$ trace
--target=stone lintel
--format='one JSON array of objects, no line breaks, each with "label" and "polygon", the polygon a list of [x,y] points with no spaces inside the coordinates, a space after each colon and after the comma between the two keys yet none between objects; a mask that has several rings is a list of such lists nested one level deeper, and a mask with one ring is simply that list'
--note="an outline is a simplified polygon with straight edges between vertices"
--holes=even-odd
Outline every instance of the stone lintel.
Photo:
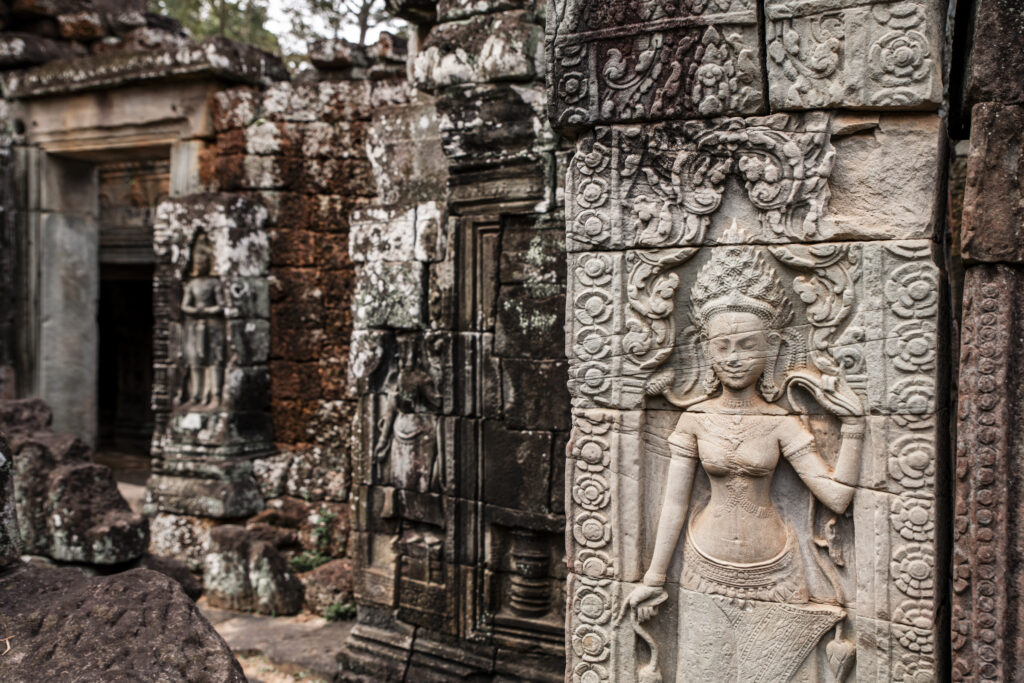
[{"label": "stone lintel", "polygon": [[89,90],[114,88],[137,82],[211,77],[237,83],[256,84],[287,79],[287,70],[278,58],[254,48],[215,36],[202,42],[173,49],[147,53],[110,54],[55,61],[41,66],[4,74],[2,81],[5,96],[14,99],[24,99]]}]

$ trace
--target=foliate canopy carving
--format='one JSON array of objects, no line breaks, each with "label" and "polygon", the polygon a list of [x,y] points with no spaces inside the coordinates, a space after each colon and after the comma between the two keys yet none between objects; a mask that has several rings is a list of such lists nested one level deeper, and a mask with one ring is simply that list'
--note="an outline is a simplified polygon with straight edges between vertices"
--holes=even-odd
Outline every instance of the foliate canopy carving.
[{"label": "foliate canopy carving", "polygon": [[739,186],[760,222],[754,240],[781,242],[817,238],[819,220],[828,205],[829,193],[827,181],[836,155],[828,139],[828,117],[821,115],[796,116],[776,115],[771,117],[674,123],[642,128],[600,128],[582,141],[568,173],[567,215],[570,249],[616,249],[638,247],[669,247],[699,245],[709,241],[710,218],[721,206],[729,183]]}]

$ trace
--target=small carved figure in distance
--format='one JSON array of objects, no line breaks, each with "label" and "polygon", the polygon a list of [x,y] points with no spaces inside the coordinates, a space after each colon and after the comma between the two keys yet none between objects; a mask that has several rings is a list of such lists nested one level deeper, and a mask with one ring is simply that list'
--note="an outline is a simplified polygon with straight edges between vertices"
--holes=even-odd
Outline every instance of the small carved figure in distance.
[{"label": "small carved figure in distance", "polygon": [[183,383],[180,403],[187,403],[194,407],[216,408],[221,404],[225,358],[225,300],[220,280],[214,273],[214,253],[208,237],[200,232],[193,241],[190,276],[186,283],[180,308],[184,316],[184,357],[189,370],[187,383]]},{"label": "small carved figure in distance", "polygon": [[[817,681],[815,649],[823,636],[835,626],[837,638],[827,648],[834,675],[840,680],[852,665],[852,643],[839,637],[846,611],[835,605],[810,601],[799,544],[809,542],[780,513],[771,497],[771,482],[781,457],[786,458],[814,498],[838,515],[850,506],[859,471],[864,425],[860,400],[841,379],[801,368],[789,369],[779,387],[775,370],[784,331],[792,316],[791,303],[777,274],[753,246],[719,247],[699,274],[691,293],[693,319],[700,332],[699,347],[707,365],[703,383],[708,396],[683,411],[669,440],[672,455],[651,561],[642,583],[628,598],[637,632],[650,646],[652,638],[640,624],[653,616],[668,596],[663,584],[681,536],[683,545],[679,595],[677,681]],[[800,385],[841,422],[842,443],[833,467],[819,453],[814,436],[798,415],[777,402],[792,385]],[[689,510],[697,468],[702,468],[710,480],[710,499],[702,509]],[[650,665],[640,671],[641,680],[659,680],[650,676]]]}]

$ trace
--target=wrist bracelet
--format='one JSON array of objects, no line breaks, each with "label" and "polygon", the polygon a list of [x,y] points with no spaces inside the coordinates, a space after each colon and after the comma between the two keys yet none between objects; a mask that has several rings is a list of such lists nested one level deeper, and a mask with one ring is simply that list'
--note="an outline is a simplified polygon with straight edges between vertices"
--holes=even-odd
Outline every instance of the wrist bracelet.
[{"label": "wrist bracelet", "polygon": [[844,438],[863,438],[865,431],[864,425],[858,425],[842,425],[840,431],[841,436]]},{"label": "wrist bracelet", "polygon": [[664,585],[666,578],[665,574],[651,575],[645,574],[642,583],[647,586],[656,587],[660,587]]}]

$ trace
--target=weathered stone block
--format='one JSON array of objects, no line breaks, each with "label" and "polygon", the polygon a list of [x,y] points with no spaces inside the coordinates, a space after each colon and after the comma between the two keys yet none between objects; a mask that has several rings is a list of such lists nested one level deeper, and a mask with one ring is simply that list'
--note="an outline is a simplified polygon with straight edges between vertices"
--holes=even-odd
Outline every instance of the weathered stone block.
[{"label": "weathered stone block", "polygon": [[150,520],[150,552],[155,555],[175,558],[184,562],[192,572],[202,571],[203,559],[209,547],[209,531],[216,524],[213,520],[162,512],[158,512]]},{"label": "weathered stone block", "polygon": [[322,615],[328,607],[351,602],[353,593],[353,575],[354,569],[352,561],[348,559],[335,559],[311,571],[299,576],[304,586],[304,604],[306,609],[312,613]]},{"label": "weathered stone block", "polygon": [[397,262],[375,261],[356,266],[357,286],[353,307],[354,324],[357,329],[367,329],[377,327],[412,329],[420,327],[423,321],[424,265],[417,262]]},{"label": "weathered stone block", "polygon": [[973,37],[968,67],[966,94],[967,106],[985,102],[1008,103],[1024,103],[1024,23],[1022,23],[1019,4],[1013,0],[979,0],[973,4]]},{"label": "weathered stone block", "polygon": [[566,389],[568,377],[566,363],[553,361],[535,361],[505,358],[501,360],[503,416],[507,425],[514,429],[569,430],[569,398]]},{"label": "weathered stone block", "polygon": [[488,14],[512,10],[531,10],[534,6],[533,0],[440,0],[437,4],[436,21],[440,23],[459,20],[478,14]]},{"label": "weathered stone block", "polygon": [[547,511],[552,440],[550,433],[541,431],[521,431],[507,428],[501,421],[485,420],[482,439],[484,488],[483,499],[489,504],[512,509],[543,513]]},{"label": "weathered stone block", "polygon": [[1024,263],[1024,105],[1004,105],[996,103],[983,103],[973,107],[970,146],[962,220],[962,256],[968,261]]},{"label": "weathered stone block", "polygon": [[535,358],[556,358],[562,355],[562,335],[565,319],[565,298],[563,285],[556,283],[537,285],[504,285],[499,290],[495,330],[495,353],[500,356]]},{"label": "weathered stone block", "polygon": [[14,680],[59,680],[74,671],[74,677],[84,680],[215,680],[230,683],[243,683],[246,679],[232,651],[173,579],[148,569],[135,569],[105,577],[89,577],[75,568],[45,569],[26,564],[0,576],[0,608],[12,646],[4,658],[4,677]]},{"label": "weathered stone block", "polygon": [[[476,169],[482,162],[497,164],[536,158],[538,149],[554,144],[555,137],[545,117],[543,90],[538,84],[488,84],[453,88],[436,101],[443,150],[454,170],[464,163]],[[492,125],[496,121],[502,121],[502,126]],[[479,183],[481,179],[476,176],[473,181]],[[529,182],[528,177],[518,182]]]},{"label": "weathered stone block", "polygon": [[16,514],[16,510],[12,464],[12,453],[5,438],[0,434],[0,569],[5,569],[20,560],[21,552],[21,541]]},{"label": "weathered stone block", "polygon": [[257,118],[259,111],[258,93],[254,88],[247,86],[242,86],[218,91],[211,97],[211,115],[215,132],[219,133],[234,129],[239,129],[247,127]]},{"label": "weathered stone block", "polygon": [[218,76],[234,82],[251,83],[267,83],[289,77],[287,71],[279,58],[255,48],[216,35],[199,43],[191,42],[160,51],[129,53],[98,54],[77,60],[73,68],[69,69],[59,64],[48,64],[32,69],[4,74],[8,96],[17,97],[40,96],[122,85],[148,79],[203,75]]},{"label": "weathered stone block", "polygon": [[790,0],[770,0],[766,3],[769,98],[773,109],[805,109],[826,107],[929,109],[937,108],[942,98],[942,67],[944,4],[936,0],[905,0],[859,3],[830,1],[796,2]]},{"label": "weathered stone block", "polygon": [[31,34],[5,33],[0,39],[0,66],[6,69],[22,67],[40,64],[59,59],[65,59],[81,55],[68,44]]},{"label": "weathered stone block", "polygon": [[231,525],[214,527],[210,534],[210,548],[204,559],[204,589],[210,606],[277,615],[295,614],[302,607],[302,586],[284,559],[269,543],[254,539],[251,532],[242,527]]},{"label": "weathered stone block", "polygon": [[542,30],[531,13],[523,11],[512,11],[474,17],[463,21],[438,24],[431,29],[414,61],[413,76],[416,85],[422,89],[433,90],[456,84],[504,81],[528,81],[538,76],[543,71],[543,53]]},{"label": "weathered stone block", "polygon": [[416,207],[404,209],[388,209],[375,207],[354,211],[351,218],[350,253],[353,262],[382,261],[409,261],[413,259],[413,250],[416,237]]},{"label": "weathered stone block", "polygon": [[550,229],[545,225],[535,225],[531,219],[520,224],[506,224],[503,231],[499,270],[500,283],[522,283],[531,288],[546,288],[553,284],[565,282],[565,241],[564,228],[560,225],[555,229]]},{"label": "weathered stone block", "polygon": [[138,558],[144,554],[149,541],[146,520],[140,515],[134,514],[118,490],[111,471],[106,467],[89,462],[88,450],[74,437],[54,435],[48,431],[29,434],[15,433],[11,443],[14,477],[14,495],[10,504],[15,506],[24,550],[64,561],[97,564],[116,564]]},{"label": "weathered stone block", "polygon": [[756,4],[753,0],[731,0],[714,3],[683,3],[666,6],[640,3],[605,3],[600,0],[556,1],[550,3],[547,15],[549,110],[553,125],[566,127],[597,123],[647,121],[663,119],[757,114],[764,110],[766,97],[763,90],[764,68],[760,58],[761,35]]},{"label": "weathered stone block", "polygon": [[61,37],[66,39],[88,41],[100,38],[107,34],[107,27],[102,16],[98,12],[88,11],[82,11],[71,14],[58,15],[57,20]]},{"label": "weathered stone block", "polygon": [[383,205],[401,204],[405,202],[423,201],[443,196],[447,181],[447,161],[440,147],[437,111],[433,99],[422,93],[413,103],[376,109],[367,133],[366,150],[373,169],[379,203]]}]

